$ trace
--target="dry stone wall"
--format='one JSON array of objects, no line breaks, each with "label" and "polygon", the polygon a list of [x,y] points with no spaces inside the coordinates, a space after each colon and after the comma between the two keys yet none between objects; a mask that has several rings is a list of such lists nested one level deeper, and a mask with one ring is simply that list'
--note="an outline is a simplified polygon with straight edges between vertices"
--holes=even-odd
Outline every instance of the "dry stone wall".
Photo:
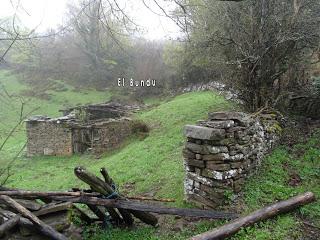
[{"label": "dry stone wall", "polygon": [[57,121],[48,120],[42,119],[44,120],[30,120],[26,122],[27,142],[27,156],[52,155],[59,155],[68,156],[73,154],[72,137],[72,130],[65,127],[64,123]]},{"label": "dry stone wall", "polygon": [[114,149],[120,146],[127,138],[133,134],[135,130],[134,121],[129,118],[110,119],[97,121],[84,124],[80,124],[65,117],[53,119],[45,117],[37,117],[39,116],[26,120],[27,144],[27,156],[31,157],[34,156],[48,155],[55,156],[69,156],[75,153],[82,153],[89,150],[97,154]]},{"label": "dry stone wall", "polygon": [[274,114],[261,114],[255,116],[241,112],[216,112],[209,114],[208,120],[204,120],[198,121],[197,125],[189,125],[185,126],[184,133],[187,139],[183,152],[186,175],[184,188],[187,201],[196,203],[202,207],[209,208],[214,208],[220,205],[224,204],[230,194],[235,195],[240,192],[246,178],[256,170],[266,153],[276,144],[280,136],[281,128],[278,115]]},{"label": "dry stone wall", "polygon": [[91,149],[94,153],[98,154],[114,149],[118,148],[127,138],[133,134],[133,125],[134,121],[129,118],[122,118],[118,119],[112,119],[105,121],[98,122],[92,125],[73,128],[73,148],[75,153],[82,153],[89,149]]}]

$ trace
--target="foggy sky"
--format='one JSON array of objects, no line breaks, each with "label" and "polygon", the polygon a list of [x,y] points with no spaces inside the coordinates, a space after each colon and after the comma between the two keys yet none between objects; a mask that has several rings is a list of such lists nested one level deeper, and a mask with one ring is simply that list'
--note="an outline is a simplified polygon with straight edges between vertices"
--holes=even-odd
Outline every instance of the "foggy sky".
[{"label": "foggy sky", "polygon": [[[32,29],[36,27],[38,32],[44,31],[58,26],[59,25],[64,25],[66,16],[65,15],[67,3],[73,3],[79,0],[20,0],[20,7],[18,8],[17,15],[27,28]],[[178,27],[171,20],[164,16],[158,16],[150,11],[142,4],[142,0],[117,0],[120,6],[125,8],[126,13],[138,24],[145,29],[145,37],[150,39],[173,38],[178,36]],[[15,8],[19,0],[1,0],[0,9],[0,18],[9,17],[15,13]],[[160,9],[156,6],[152,0],[144,0],[151,7],[153,11],[163,15]],[[174,6],[163,0],[157,0],[161,5],[167,9],[172,10]],[[12,7],[11,1],[13,5]]]}]

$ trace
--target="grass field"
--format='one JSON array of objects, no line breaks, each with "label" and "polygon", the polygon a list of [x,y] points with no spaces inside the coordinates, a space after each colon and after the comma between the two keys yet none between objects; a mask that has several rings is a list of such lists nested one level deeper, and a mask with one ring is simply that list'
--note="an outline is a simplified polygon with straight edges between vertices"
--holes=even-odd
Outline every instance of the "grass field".
[{"label": "grass field", "polygon": [[[183,200],[183,178],[182,149],[184,142],[182,131],[184,125],[205,118],[209,111],[227,110],[235,108],[234,104],[227,101],[221,96],[211,92],[184,94],[165,101],[153,100],[158,103],[156,107],[136,114],[135,118],[143,120],[150,126],[151,130],[148,137],[141,139],[134,137],[125,143],[122,148],[106,154],[99,159],[89,155],[77,155],[70,157],[37,157],[29,159],[22,156],[17,159],[13,168],[14,173],[7,185],[24,189],[63,190],[73,187],[83,187],[82,183],[73,175],[73,168],[79,165],[84,166],[94,172],[98,173],[100,167],[107,167],[121,191],[130,195],[145,194],[159,197],[176,199],[175,206],[184,207],[190,207]],[[275,150],[264,162],[259,174],[249,180],[238,207],[244,212],[248,212],[274,201],[287,198],[300,192],[313,191],[320,197],[320,140],[319,135],[315,135],[308,143],[295,146],[294,151],[281,147]],[[242,231],[233,238],[236,239],[297,239],[302,235],[301,224],[301,218],[314,220],[314,224],[319,226],[320,214],[320,206],[318,202],[302,208],[298,211],[269,220]],[[139,239],[182,239],[221,224],[221,221],[210,222],[204,221],[190,225],[186,223],[183,227],[175,228],[180,220],[173,217],[166,217],[160,228],[156,229],[142,225],[133,230],[114,229],[106,231],[96,230],[94,235],[88,233],[87,237],[91,239],[124,239],[128,240]],[[35,113],[53,116],[59,115],[57,111],[66,101],[69,105],[74,104],[104,101],[110,99],[111,93],[88,90],[75,92],[70,88],[66,91],[57,93],[53,92],[50,101],[41,100],[31,97],[28,108],[40,107]],[[9,103],[16,109],[12,111],[0,100],[0,108],[1,120],[0,131],[7,131],[19,116],[19,101]],[[4,151],[0,153],[0,163],[6,163],[25,142],[25,134],[22,127],[8,143]],[[17,94],[25,88],[16,78],[8,72],[0,71],[0,82],[5,85],[9,92]],[[289,186],[288,182],[293,173],[297,174],[302,178],[302,182],[296,187]],[[299,155],[294,153],[298,151]]]}]

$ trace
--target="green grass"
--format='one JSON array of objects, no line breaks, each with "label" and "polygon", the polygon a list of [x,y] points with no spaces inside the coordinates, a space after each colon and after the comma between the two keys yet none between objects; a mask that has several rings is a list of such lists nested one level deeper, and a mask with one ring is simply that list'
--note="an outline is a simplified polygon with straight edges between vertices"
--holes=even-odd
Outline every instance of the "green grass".
[{"label": "green grass", "polygon": [[[14,164],[13,170],[14,174],[7,185],[24,189],[55,190],[64,190],[73,187],[85,187],[73,174],[73,167],[81,165],[98,174],[100,167],[107,167],[122,192],[128,192],[125,186],[130,185],[129,195],[146,194],[153,194],[157,197],[176,199],[175,206],[184,207],[190,207],[183,200],[183,185],[184,173],[181,154],[184,141],[182,129],[185,124],[193,123],[200,119],[206,118],[208,112],[235,108],[235,106],[213,92],[185,93],[172,99],[159,100],[148,99],[148,103],[154,106],[153,108],[136,114],[135,118],[145,121],[151,128],[149,136],[142,140],[134,137],[127,141],[122,148],[106,154],[97,159],[90,155],[75,155],[71,157],[39,157],[31,158],[19,157]],[[313,191],[319,198],[320,194],[320,133],[312,138],[305,144],[296,145],[291,151],[283,147],[278,148],[264,160],[258,174],[248,180],[243,193],[241,209],[247,213],[277,200],[285,199],[305,191]],[[282,215],[242,230],[232,239],[297,239],[302,236],[300,218],[311,220],[314,224],[319,226],[320,218],[320,204],[316,202],[299,209],[293,213]],[[104,231],[97,229],[94,235],[87,233],[86,237],[92,239],[123,239],[127,240],[142,239],[158,240],[173,239],[184,239],[197,233],[203,232],[224,223],[223,221],[203,221],[191,227],[186,227],[181,230],[173,230],[171,226],[175,224],[177,220],[173,217],[167,217],[161,227],[157,229],[140,224],[136,229],[131,230],[115,229]],[[75,92],[68,88],[66,92],[53,93],[50,102],[31,98],[31,108],[37,105],[41,107],[37,113],[57,116],[57,112],[65,100],[72,104],[105,101],[110,97],[110,93],[98,92],[90,90]],[[4,162],[25,143],[23,127],[10,141],[0,157],[0,161]],[[6,72],[0,71],[0,81],[5,84],[9,91],[17,93],[25,88],[15,77]],[[1,129],[6,130],[5,126],[11,126],[17,117],[17,113],[9,109],[0,101],[1,117],[5,117]],[[288,181],[293,173],[298,174],[302,180],[301,184],[295,187],[289,186]],[[18,102],[11,102],[17,109]],[[89,227],[88,231],[94,230]]]},{"label": "green grass", "polygon": [[[272,154],[265,159],[257,174],[248,179],[241,198],[243,201],[242,207],[244,215],[249,213],[264,206],[275,202],[279,200],[283,200],[304,192],[311,191],[315,193],[318,199],[320,195],[320,133],[316,133],[306,144],[300,144],[293,147],[293,153],[289,153],[288,149],[281,147],[274,150]],[[320,204],[318,201],[307,205],[287,214],[283,214],[276,217],[256,224],[250,227],[243,229],[231,238],[233,240],[266,240],[299,239],[306,234],[302,228],[302,219],[310,222],[315,226],[320,227]],[[116,229],[111,231],[98,231],[92,239],[100,240],[115,239],[148,239],[152,240],[179,239],[185,239],[198,233],[203,232],[223,224],[223,221],[204,221],[194,226],[193,229],[186,228],[176,233],[170,230],[161,231],[148,227],[143,227],[136,230],[125,231]],[[295,187],[288,184],[290,177],[293,173],[299,175],[302,180],[301,184]],[[231,206],[231,209],[235,208]]]},{"label": "green grass", "polygon": [[[67,91],[61,92],[47,91],[50,96],[50,100],[43,100],[30,96],[26,97],[21,95],[22,91],[29,88],[18,81],[18,75],[13,75],[10,71],[2,70],[0,72],[0,142],[5,137],[7,132],[16,124],[20,116],[20,111],[21,101],[26,102],[24,109],[24,114],[26,114],[33,110],[32,115],[47,115],[52,117],[61,116],[60,109],[69,106],[69,107],[81,104],[93,103],[107,101],[111,98],[111,92],[101,92],[94,90],[76,90],[72,87],[68,85],[65,85]],[[24,124],[22,124],[20,128],[18,128],[13,137],[3,150],[0,160],[0,164],[6,162],[8,157],[12,157],[24,144],[25,140]],[[3,90],[3,86],[12,97],[8,98]]]},{"label": "green grass", "polygon": [[10,186],[29,189],[65,189],[83,185],[73,175],[73,168],[78,165],[84,166],[97,173],[102,166],[108,167],[111,175],[121,188],[125,183],[133,183],[134,189],[129,193],[133,194],[140,193],[155,192],[157,196],[177,199],[177,205],[183,205],[183,180],[184,176],[182,160],[182,149],[184,142],[182,131],[183,126],[188,123],[193,123],[200,118],[205,118],[208,111],[225,109],[233,107],[230,103],[226,102],[222,97],[209,92],[193,93],[182,95],[149,111],[137,114],[136,118],[144,120],[151,127],[151,131],[148,137],[142,140],[136,139],[132,139],[120,150],[107,154],[97,161],[92,155],[87,155],[67,157],[37,157],[30,159],[22,159],[16,163],[16,167],[24,170],[16,173],[11,179]]}]

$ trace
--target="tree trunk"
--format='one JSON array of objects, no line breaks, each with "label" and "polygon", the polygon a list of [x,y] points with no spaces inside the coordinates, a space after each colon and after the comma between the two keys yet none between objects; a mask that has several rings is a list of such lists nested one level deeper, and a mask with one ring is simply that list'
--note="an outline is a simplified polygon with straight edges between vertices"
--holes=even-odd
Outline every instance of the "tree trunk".
[{"label": "tree trunk", "polygon": [[315,201],[315,196],[312,192],[307,192],[307,193],[291,198],[285,201],[281,201],[277,203],[271,205],[258,210],[248,215],[249,216],[242,217],[233,221],[232,222],[205,233],[200,234],[195,236],[190,239],[192,240],[211,240],[224,239],[234,234],[244,227],[246,227],[258,222],[275,216],[281,213],[287,212],[292,210],[298,207],[309,203]]}]

